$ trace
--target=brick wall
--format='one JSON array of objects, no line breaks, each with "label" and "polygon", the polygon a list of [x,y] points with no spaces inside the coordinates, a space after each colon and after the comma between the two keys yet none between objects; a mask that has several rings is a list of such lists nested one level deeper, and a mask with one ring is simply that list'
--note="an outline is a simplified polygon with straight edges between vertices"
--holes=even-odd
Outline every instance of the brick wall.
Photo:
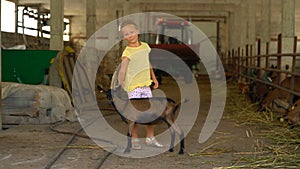
[{"label": "brick wall", "polygon": [[32,36],[25,35],[25,38],[22,34],[18,34],[16,37],[16,34],[12,33],[5,32],[1,32],[2,34],[2,46],[6,48],[9,48],[18,45],[24,45],[24,39],[27,41],[28,45],[28,49],[36,49],[45,50],[49,49],[49,44],[50,40],[46,38],[39,38]]}]

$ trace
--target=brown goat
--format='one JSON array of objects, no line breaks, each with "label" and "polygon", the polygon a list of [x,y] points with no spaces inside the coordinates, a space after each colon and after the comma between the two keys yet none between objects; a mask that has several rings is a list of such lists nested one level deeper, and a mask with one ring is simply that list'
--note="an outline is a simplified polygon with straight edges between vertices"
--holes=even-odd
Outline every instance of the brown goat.
[{"label": "brown goat", "polygon": [[178,126],[175,122],[175,113],[178,108],[182,102],[186,102],[188,100],[185,100],[175,103],[172,99],[160,97],[156,97],[143,99],[128,99],[127,94],[121,87],[119,87],[110,91],[106,91],[105,93],[108,99],[113,98],[113,105],[117,111],[120,115],[123,121],[125,121],[128,125],[128,134],[127,132],[128,139],[127,146],[124,153],[129,153],[132,146],[131,144],[132,130],[135,123],[146,125],[151,124],[156,124],[160,122],[165,122],[168,126],[171,133],[171,141],[169,149],[170,152],[173,152],[175,137],[175,131],[179,135],[180,139],[180,147],[179,154],[184,154],[184,134],[182,130]]},{"label": "brown goat", "polygon": [[[290,97],[290,93],[287,92],[278,88],[275,88],[275,89],[268,93],[268,94],[263,101],[261,105],[261,111],[265,109],[268,106],[276,99],[285,100],[283,101],[289,102]],[[291,77],[288,77],[282,81],[280,86],[284,87],[285,88],[289,89],[291,85]],[[300,77],[295,77],[294,86],[294,91],[300,92]]]},{"label": "brown goat", "polygon": [[[267,82],[271,83],[277,79],[278,78],[277,73],[271,70],[272,71],[265,71],[261,77],[260,76],[260,80],[261,80],[265,82],[256,81],[257,80],[252,80],[249,85],[249,92],[247,93],[250,98],[252,103],[257,102],[258,100],[259,104],[261,104],[263,100],[272,89],[271,89],[270,85],[263,83],[266,82]],[[273,65],[270,67],[273,69],[277,69],[277,67]],[[253,73],[256,75],[257,71],[256,73]]]},{"label": "brown goat", "polygon": [[290,107],[287,113],[286,120],[288,120],[288,123],[292,125],[295,125],[300,124],[300,99],[296,101],[293,105],[293,106]]},{"label": "brown goat", "polygon": [[249,93],[250,89],[249,88],[249,84],[247,84],[242,82],[238,82],[238,86],[241,92],[241,94],[244,94]]}]

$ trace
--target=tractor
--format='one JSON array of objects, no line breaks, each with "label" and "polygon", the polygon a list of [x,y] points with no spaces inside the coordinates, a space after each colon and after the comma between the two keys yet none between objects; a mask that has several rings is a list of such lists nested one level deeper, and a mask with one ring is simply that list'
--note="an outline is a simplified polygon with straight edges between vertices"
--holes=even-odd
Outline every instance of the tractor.
[{"label": "tractor", "polygon": [[[198,64],[200,59],[197,53],[199,52],[199,44],[193,44],[192,33],[190,28],[191,24],[187,21],[177,20],[164,20],[160,19],[157,23],[156,33],[148,35],[148,38],[144,39],[149,45],[153,49],[161,49],[159,50],[151,50],[154,51],[150,53],[150,59],[152,64],[154,68],[161,68],[159,69],[154,69],[158,79],[162,79],[162,76],[167,76],[165,75],[171,74],[174,76],[178,76],[183,77],[186,83],[192,82],[192,78],[193,74],[189,72],[195,73]],[[188,67],[188,71],[185,69]],[[187,66],[182,66],[183,64]],[[179,60],[184,62],[177,61]]]}]

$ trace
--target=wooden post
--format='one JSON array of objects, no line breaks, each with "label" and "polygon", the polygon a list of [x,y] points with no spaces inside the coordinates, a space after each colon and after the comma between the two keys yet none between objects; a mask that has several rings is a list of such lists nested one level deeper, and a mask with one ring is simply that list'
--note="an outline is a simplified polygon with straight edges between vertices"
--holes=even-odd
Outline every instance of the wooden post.
[{"label": "wooden post", "polygon": [[[237,59],[237,65],[236,69],[240,77],[240,69],[241,57],[240,52],[240,48],[239,46],[236,57]],[[234,60],[234,62],[235,62],[235,61]]]},{"label": "wooden post", "polygon": [[250,51],[249,55],[250,59],[250,66],[254,66],[253,61],[254,61],[253,54],[253,45],[250,45]]},{"label": "wooden post", "polygon": [[258,39],[257,50],[257,54],[259,57],[257,57],[257,67],[259,68],[258,72],[256,76],[258,79],[261,75],[261,68],[260,70],[261,66],[261,55],[260,57],[261,54],[261,39]]},{"label": "wooden post", "polygon": [[230,61],[231,53],[229,49],[228,52],[227,57],[225,54],[225,63],[227,66],[228,71],[230,71],[231,63]]},{"label": "wooden post", "polygon": [[233,48],[232,50],[230,59],[231,67],[233,70],[231,71],[237,71],[233,69],[235,69],[235,68],[234,64],[235,66],[234,61],[235,52]]},{"label": "wooden post", "polygon": [[[245,72],[247,76],[249,75],[249,71],[248,67],[249,65],[249,61],[251,58],[249,56],[249,46],[247,43],[245,50]],[[246,79],[248,79],[247,77]]]},{"label": "wooden post", "polygon": [[249,45],[246,45],[246,49],[245,54],[246,64],[245,62],[246,66],[245,65],[247,76],[248,74],[248,70],[249,72],[248,67],[249,65],[250,67],[251,59],[251,58],[249,54]]},{"label": "wooden post", "polygon": [[266,59],[265,66],[267,68],[269,68],[269,59],[268,61],[269,57],[269,45],[270,47],[269,42],[266,42],[266,54],[265,61]]},{"label": "wooden post", "polygon": [[[292,73],[295,73],[296,56],[295,54],[298,52],[297,51],[297,38],[295,35],[294,40],[293,54],[294,54],[292,57],[292,63],[291,72],[292,72],[291,79],[290,88],[293,92],[294,91],[295,83],[295,75]],[[294,96],[294,94],[291,94],[289,102],[291,106],[293,104]]]},{"label": "wooden post", "polygon": [[[277,54],[281,54],[282,52],[282,35],[280,34],[278,35],[277,50]],[[283,58],[279,55],[278,57],[277,55],[277,69],[279,69],[280,71],[281,67],[281,58]],[[275,83],[280,84],[281,80],[281,79],[280,75],[281,76],[280,72],[276,73],[278,74],[277,77],[278,75],[277,82]]]},{"label": "wooden post", "polygon": [[[220,23],[221,22],[217,21],[216,31],[217,33],[217,37],[216,41],[217,40],[216,44],[217,48],[216,46],[217,50],[216,59],[216,68],[218,71],[220,66],[219,63],[220,65],[219,61],[220,63],[219,58],[220,60],[219,55],[221,55],[221,51],[220,47],[221,49],[220,42]],[[182,34],[183,36],[183,31]]]}]

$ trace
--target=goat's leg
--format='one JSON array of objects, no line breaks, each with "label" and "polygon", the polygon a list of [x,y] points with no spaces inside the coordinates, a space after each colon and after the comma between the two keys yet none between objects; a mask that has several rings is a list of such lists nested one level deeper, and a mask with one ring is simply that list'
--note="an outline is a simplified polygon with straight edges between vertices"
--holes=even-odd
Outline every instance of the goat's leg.
[{"label": "goat's leg", "polygon": [[184,144],[184,132],[178,127],[176,123],[175,123],[172,125],[179,136],[180,140],[180,147],[179,154],[184,154],[184,147],[185,149]]},{"label": "goat's leg", "polygon": [[171,136],[171,141],[170,145],[169,152],[173,152],[174,150],[175,135],[175,133],[174,129],[170,126],[169,128]]},{"label": "goat's leg", "polygon": [[180,147],[179,154],[184,154],[184,147],[185,149],[184,144],[184,132],[178,127],[176,123],[172,123],[174,124],[172,125],[174,129],[177,133],[179,135],[180,141]]},{"label": "goat's leg", "polygon": [[127,146],[124,152],[125,153],[130,153],[130,152],[132,145],[132,141],[131,143],[132,139],[132,132],[135,122],[130,122],[128,123],[128,127],[127,142]]},{"label": "goat's leg", "polygon": [[185,149],[184,144],[185,146],[184,141],[184,133],[182,132],[179,136],[181,141],[180,142],[180,147],[179,154],[184,154],[184,147]]},{"label": "goat's leg", "polygon": [[174,146],[175,136],[175,132],[173,128],[170,123],[166,120],[163,120],[167,123],[170,133],[171,137],[171,141],[170,145],[169,152],[173,152],[174,150]]},{"label": "goat's leg", "polygon": [[169,120],[167,118],[166,122],[167,120],[167,123],[172,124],[171,127],[171,129],[172,127],[174,131],[175,129],[175,132],[179,135],[180,141],[180,147],[179,154],[184,154],[184,133],[175,122],[173,123]]},{"label": "goat's leg", "polygon": [[131,147],[132,147],[131,142],[131,136],[129,132],[128,131],[127,138],[127,146],[125,150],[124,149],[124,153],[130,153]]}]

